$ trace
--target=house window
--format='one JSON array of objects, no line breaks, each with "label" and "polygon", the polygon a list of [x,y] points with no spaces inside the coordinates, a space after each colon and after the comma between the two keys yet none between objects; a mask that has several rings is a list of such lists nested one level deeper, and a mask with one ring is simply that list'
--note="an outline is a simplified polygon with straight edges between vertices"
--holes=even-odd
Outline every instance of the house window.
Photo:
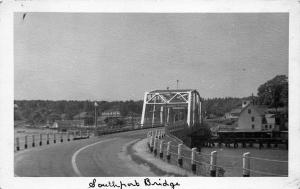
[{"label": "house window", "polygon": [[269,125],[270,130],[272,127],[272,125]]},{"label": "house window", "polygon": [[252,123],[252,129],[256,128],[255,127],[254,123],[253,125]]},{"label": "house window", "polygon": [[253,117],[251,117],[252,122],[254,122],[255,118]]},{"label": "house window", "polygon": [[248,114],[251,114],[251,109],[248,109]]},{"label": "house window", "polygon": [[268,129],[268,125],[265,125],[265,129]]}]

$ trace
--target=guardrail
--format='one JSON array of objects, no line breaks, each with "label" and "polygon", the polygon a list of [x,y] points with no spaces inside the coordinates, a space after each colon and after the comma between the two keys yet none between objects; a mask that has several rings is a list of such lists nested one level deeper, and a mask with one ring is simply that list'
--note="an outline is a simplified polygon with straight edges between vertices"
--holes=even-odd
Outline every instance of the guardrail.
[{"label": "guardrail", "polygon": [[21,137],[16,137],[15,140],[15,151],[26,150],[24,149],[33,148],[39,146],[48,145],[58,143],[62,143],[67,141],[76,140],[86,139],[90,137],[90,132],[74,131],[72,132],[66,132],[48,133],[44,133],[28,135],[25,135]]},{"label": "guardrail", "polygon": [[158,124],[156,125],[143,125],[145,126],[138,125],[138,127],[134,128],[129,128],[126,126],[125,126],[121,128],[113,128],[109,129],[105,128],[100,128],[102,127],[97,128],[96,132],[96,136],[111,134],[115,133],[126,132],[130,131],[141,130],[155,128],[164,127],[164,125]]},{"label": "guardrail", "polygon": [[158,157],[162,160],[180,167],[191,171],[194,174],[203,176],[220,177],[225,176],[226,169],[236,169],[241,170],[241,176],[245,177],[256,176],[278,176],[285,177],[289,175],[283,175],[264,171],[256,170],[250,166],[254,163],[253,160],[260,161],[267,161],[273,163],[283,163],[287,164],[289,161],[276,160],[264,158],[255,157],[251,157],[250,152],[244,153],[242,157],[236,156],[225,156],[230,158],[239,158],[242,162],[242,167],[237,167],[223,166],[218,164],[218,158],[226,158],[223,156],[219,157],[217,151],[213,151],[209,154],[202,153],[197,151],[197,148],[193,148],[191,149],[183,144],[182,141],[165,134],[165,130],[152,130],[147,133],[149,151],[156,157]]}]

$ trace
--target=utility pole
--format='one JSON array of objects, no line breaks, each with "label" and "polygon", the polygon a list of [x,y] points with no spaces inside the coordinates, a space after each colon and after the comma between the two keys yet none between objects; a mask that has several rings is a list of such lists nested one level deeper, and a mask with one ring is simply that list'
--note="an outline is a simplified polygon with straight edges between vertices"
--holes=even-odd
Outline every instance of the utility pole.
[{"label": "utility pole", "polygon": [[95,127],[95,132],[97,129],[97,109],[98,105],[96,101],[95,101],[94,105],[95,109],[95,119],[94,123]]}]

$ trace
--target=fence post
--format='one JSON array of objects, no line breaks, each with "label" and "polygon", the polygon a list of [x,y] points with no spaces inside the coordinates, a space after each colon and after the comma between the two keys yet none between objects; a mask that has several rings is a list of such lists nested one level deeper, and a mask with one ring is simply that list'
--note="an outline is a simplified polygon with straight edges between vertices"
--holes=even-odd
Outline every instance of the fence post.
[{"label": "fence post", "polygon": [[20,142],[19,144],[19,138],[16,138],[16,150],[19,151],[20,149],[20,144],[19,146]]},{"label": "fence post", "polygon": [[80,129],[79,134],[81,140],[82,138],[82,131]]},{"label": "fence post", "polygon": [[213,151],[214,152],[211,152],[210,167],[210,176],[215,177],[216,177],[216,171],[217,157],[217,151]]},{"label": "fence post", "polygon": [[49,133],[47,133],[47,142],[46,142],[48,146],[49,144]]},{"label": "fence post", "polygon": [[52,142],[56,143],[56,133],[54,133],[54,141]]},{"label": "fence post", "polygon": [[197,148],[192,148],[191,157],[191,168],[193,173],[196,174],[196,162],[195,161]]},{"label": "fence post", "polygon": [[183,144],[178,144],[178,164],[181,168],[183,164],[182,153],[182,148]]},{"label": "fence post", "polygon": [[67,133],[67,141],[70,141],[70,134],[68,130]]},{"label": "fence post", "polygon": [[243,177],[250,177],[250,160],[249,155],[250,157],[250,152],[246,152],[248,153],[244,153],[243,156]]},{"label": "fence post", "polygon": [[159,155],[162,160],[163,157],[163,145],[164,141],[162,139],[160,142],[160,154]]},{"label": "fence post", "polygon": [[32,147],[35,147],[35,135],[32,135]]},{"label": "fence post", "polygon": [[171,142],[170,140],[167,144],[167,151],[166,158],[167,156],[167,161],[170,162],[171,157],[170,152]]},{"label": "fence post", "polygon": [[63,142],[63,132],[61,132],[60,137],[61,135],[60,139],[61,138],[60,142]]},{"label": "fence post", "polygon": [[42,146],[42,134],[40,134],[40,140],[39,145]]},{"label": "fence post", "polygon": [[26,134],[25,139],[25,143],[24,148],[27,149],[28,145],[28,136]]},{"label": "fence post", "polygon": [[150,132],[148,132],[147,135],[147,144],[150,149],[151,137]]},{"label": "fence post", "polygon": [[73,140],[75,140],[76,136],[77,132],[76,134],[76,131],[73,131]]},{"label": "fence post", "polygon": [[154,146],[153,144],[154,150],[153,149],[154,152],[154,156],[158,155],[157,154],[157,148],[158,138],[155,138],[154,141]]}]

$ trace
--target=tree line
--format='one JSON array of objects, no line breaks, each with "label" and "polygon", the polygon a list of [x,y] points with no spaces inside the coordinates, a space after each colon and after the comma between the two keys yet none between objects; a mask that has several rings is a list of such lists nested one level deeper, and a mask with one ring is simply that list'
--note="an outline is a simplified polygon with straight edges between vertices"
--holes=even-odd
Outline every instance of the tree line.
[{"label": "tree line", "polygon": [[[63,100],[59,101],[43,100],[14,100],[15,107],[14,110],[14,120],[27,121],[33,124],[43,124],[49,121],[64,119],[68,120],[73,118],[76,115],[82,112],[86,112],[93,117],[94,113],[94,101],[84,100],[86,101]],[[257,96],[251,96],[243,98],[235,98],[231,97],[219,98],[209,98],[203,99],[202,108],[206,115],[213,114],[217,116],[222,116],[227,112],[235,108],[240,107],[243,99],[249,99],[254,101],[259,104],[266,105],[275,108],[288,106],[288,78],[284,75],[279,75],[259,86],[257,90]],[[97,101],[98,105],[97,110],[99,116],[103,111],[111,109],[118,109],[124,117],[132,113],[141,114],[142,110],[143,102],[142,100],[135,101],[131,100],[129,101],[114,101],[110,102],[106,101]]]}]

